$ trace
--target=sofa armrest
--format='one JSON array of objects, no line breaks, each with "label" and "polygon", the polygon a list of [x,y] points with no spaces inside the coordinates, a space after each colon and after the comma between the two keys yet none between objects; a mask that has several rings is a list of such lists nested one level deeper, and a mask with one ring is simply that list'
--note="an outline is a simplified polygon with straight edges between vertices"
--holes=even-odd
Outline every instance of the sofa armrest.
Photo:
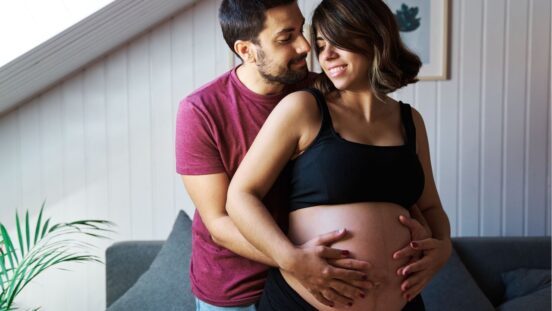
[{"label": "sofa armrest", "polygon": [[149,267],[163,245],[164,241],[126,241],[115,243],[106,249],[106,302],[108,307],[127,291]]},{"label": "sofa armrest", "polygon": [[462,261],[481,289],[493,304],[496,306],[502,302],[505,289],[501,279],[501,274],[505,272],[521,268],[538,269],[550,269],[551,255],[551,238],[542,236],[544,237],[458,237],[453,239],[453,244],[455,249]]}]

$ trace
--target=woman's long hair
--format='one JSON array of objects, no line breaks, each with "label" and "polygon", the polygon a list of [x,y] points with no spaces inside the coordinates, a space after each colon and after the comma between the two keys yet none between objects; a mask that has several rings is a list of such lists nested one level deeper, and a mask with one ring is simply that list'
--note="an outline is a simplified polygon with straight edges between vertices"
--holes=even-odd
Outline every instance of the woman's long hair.
[{"label": "woman's long hair", "polygon": [[[316,38],[318,33],[322,34],[329,43],[339,48],[355,53],[362,54],[371,59],[371,70],[368,77],[371,88],[377,98],[381,98],[382,95],[392,92],[408,84],[418,81],[416,77],[421,66],[421,62],[418,56],[407,49],[401,41],[397,24],[394,16],[387,5],[381,0],[323,0],[314,12],[312,20],[311,39],[317,58],[320,52],[316,44]],[[313,84],[326,95],[336,89],[332,82],[326,75],[322,73]]]}]

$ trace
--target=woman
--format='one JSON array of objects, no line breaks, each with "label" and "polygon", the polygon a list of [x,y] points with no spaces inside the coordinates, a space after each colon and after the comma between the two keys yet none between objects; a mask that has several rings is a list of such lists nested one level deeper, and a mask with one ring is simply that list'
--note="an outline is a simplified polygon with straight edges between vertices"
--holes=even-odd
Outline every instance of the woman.
[{"label": "woman", "polygon": [[[291,94],[282,100],[269,117],[231,181],[226,209],[244,236],[256,246],[261,238],[275,241],[267,255],[275,259],[281,270],[270,271],[259,310],[337,310],[323,304],[289,272],[294,263],[302,259],[293,257],[295,246],[330,230],[347,228],[351,238],[333,244],[332,248],[348,249],[355,258],[368,261],[373,265],[367,273],[375,287],[363,297],[346,306],[335,306],[347,310],[401,310],[428,281],[427,272],[409,284],[402,284],[406,274],[428,269],[431,275],[446,262],[451,251],[450,228],[447,217],[442,208],[432,175],[427,137],[421,115],[408,105],[394,100],[385,95],[415,81],[421,64],[418,57],[403,47],[393,15],[382,0],[324,0],[314,12],[311,33],[320,65],[324,72],[315,84],[316,88]],[[271,229],[269,236],[260,236],[254,225],[264,223],[269,215],[263,207],[262,198],[288,163],[291,183],[288,241],[278,229]],[[393,260],[394,252],[410,242],[410,232],[396,220],[400,217],[410,217],[410,208],[418,205],[433,232],[433,239],[413,242],[424,245],[424,259],[409,265],[407,259]]]}]

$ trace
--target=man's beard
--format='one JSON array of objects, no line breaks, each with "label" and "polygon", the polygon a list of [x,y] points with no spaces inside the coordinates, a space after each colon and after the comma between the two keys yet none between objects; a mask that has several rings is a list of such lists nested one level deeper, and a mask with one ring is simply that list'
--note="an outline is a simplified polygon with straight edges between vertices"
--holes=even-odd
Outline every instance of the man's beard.
[{"label": "man's beard", "polygon": [[266,55],[262,49],[257,49],[257,66],[260,74],[267,82],[272,83],[278,83],[282,84],[287,85],[293,84],[303,80],[307,76],[308,72],[307,66],[303,67],[305,68],[295,70],[290,67],[294,64],[301,61],[306,58],[307,54],[303,54],[292,60],[288,63],[286,67],[278,66],[276,71],[273,69],[275,66],[267,62]]}]

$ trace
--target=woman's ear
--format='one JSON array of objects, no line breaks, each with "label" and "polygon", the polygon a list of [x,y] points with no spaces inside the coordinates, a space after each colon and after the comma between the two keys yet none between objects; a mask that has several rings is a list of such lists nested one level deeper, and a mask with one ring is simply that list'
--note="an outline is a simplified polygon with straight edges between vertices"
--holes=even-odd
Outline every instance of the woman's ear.
[{"label": "woman's ear", "polygon": [[253,45],[254,44],[249,41],[237,40],[234,45],[234,50],[239,56],[243,61],[245,63],[255,63],[256,60]]}]

